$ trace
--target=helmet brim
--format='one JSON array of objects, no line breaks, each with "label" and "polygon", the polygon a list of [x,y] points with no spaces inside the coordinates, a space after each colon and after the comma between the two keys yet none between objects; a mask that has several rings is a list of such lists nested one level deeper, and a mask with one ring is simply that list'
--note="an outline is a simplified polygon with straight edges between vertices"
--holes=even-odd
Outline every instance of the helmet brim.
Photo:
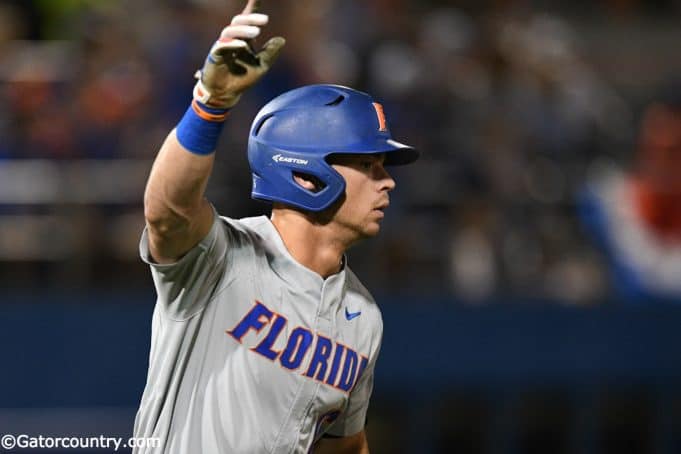
[{"label": "helmet brim", "polygon": [[334,151],[329,153],[325,156],[325,160],[334,155],[353,154],[386,154],[384,165],[391,166],[407,165],[417,160],[421,153],[413,147],[396,141],[391,139],[386,139],[374,143],[368,148],[363,150],[355,148],[351,148],[345,151]]},{"label": "helmet brim", "polygon": [[386,156],[385,165],[395,166],[411,164],[419,158],[420,152],[413,147],[396,141],[389,138],[386,142],[387,148],[377,152],[385,152]]}]

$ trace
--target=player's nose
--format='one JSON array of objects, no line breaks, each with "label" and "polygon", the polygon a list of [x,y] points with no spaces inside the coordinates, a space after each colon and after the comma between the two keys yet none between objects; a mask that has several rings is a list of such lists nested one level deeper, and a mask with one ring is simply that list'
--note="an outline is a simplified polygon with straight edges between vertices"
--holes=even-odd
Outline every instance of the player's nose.
[{"label": "player's nose", "polygon": [[381,164],[380,169],[379,180],[381,185],[380,190],[383,191],[391,191],[395,188],[396,184],[395,180],[394,180],[385,167]]}]

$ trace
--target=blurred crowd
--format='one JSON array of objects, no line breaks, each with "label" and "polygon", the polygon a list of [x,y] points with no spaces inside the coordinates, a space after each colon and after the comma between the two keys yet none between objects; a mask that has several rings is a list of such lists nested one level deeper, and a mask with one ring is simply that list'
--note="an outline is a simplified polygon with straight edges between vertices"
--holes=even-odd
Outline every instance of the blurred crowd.
[{"label": "blurred crowd", "polygon": [[[627,169],[634,164],[640,114],[662,82],[678,70],[679,10],[672,2],[608,1],[546,4],[540,10],[529,2],[500,1],[484,6],[473,2],[386,0],[262,1],[271,21],[266,34],[287,37],[286,49],[270,74],[242,100],[225,127],[208,195],[222,215],[238,217],[267,213],[268,206],[250,200],[250,178],[245,150],[249,124],[262,103],[288,89],[308,83],[338,83],[365,90],[383,102],[395,138],[420,148],[423,158],[414,166],[393,171],[398,184],[381,236],[350,251],[350,265],[376,294],[448,295],[471,304],[514,299],[591,305],[608,299],[616,289],[607,255],[593,239],[579,214],[580,193],[607,168]],[[0,287],[151,286],[150,277],[137,258],[136,245],[143,226],[141,203],[144,178],[165,135],[177,122],[190,101],[194,72],[227,19],[243,6],[236,0],[109,1],[97,0],[38,0],[0,2],[0,194]],[[627,39],[636,44],[627,54]],[[656,29],[657,35],[635,36]]]}]

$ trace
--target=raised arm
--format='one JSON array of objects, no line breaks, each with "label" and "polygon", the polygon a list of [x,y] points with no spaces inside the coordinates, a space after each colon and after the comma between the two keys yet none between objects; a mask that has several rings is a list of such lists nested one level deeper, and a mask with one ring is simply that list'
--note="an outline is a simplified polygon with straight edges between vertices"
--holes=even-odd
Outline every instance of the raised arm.
[{"label": "raised arm", "polygon": [[201,71],[197,72],[198,81],[194,89],[192,103],[176,128],[172,130],[161,147],[151,170],[144,196],[144,212],[148,230],[150,251],[153,259],[159,263],[172,263],[181,257],[199,242],[210,230],[213,219],[213,210],[204,195],[208,179],[213,167],[215,147],[228,111],[238,102],[241,94],[260,79],[272,65],[285,42],[281,37],[271,38],[257,54],[252,47],[253,41],[260,33],[260,28],[268,23],[268,16],[254,12],[258,1],[250,0],[243,12],[232,19],[231,24],[224,28],[218,39],[211,48]]}]

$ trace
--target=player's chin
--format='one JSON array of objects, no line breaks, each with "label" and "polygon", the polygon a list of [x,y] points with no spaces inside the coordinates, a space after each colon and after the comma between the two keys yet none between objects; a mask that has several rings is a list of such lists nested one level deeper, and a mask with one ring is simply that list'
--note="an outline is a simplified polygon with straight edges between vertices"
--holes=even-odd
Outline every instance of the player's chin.
[{"label": "player's chin", "polygon": [[366,224],[362,232],[364,237],[370,238],[376,236],[380,231],[380,221],[372,221]]}]

